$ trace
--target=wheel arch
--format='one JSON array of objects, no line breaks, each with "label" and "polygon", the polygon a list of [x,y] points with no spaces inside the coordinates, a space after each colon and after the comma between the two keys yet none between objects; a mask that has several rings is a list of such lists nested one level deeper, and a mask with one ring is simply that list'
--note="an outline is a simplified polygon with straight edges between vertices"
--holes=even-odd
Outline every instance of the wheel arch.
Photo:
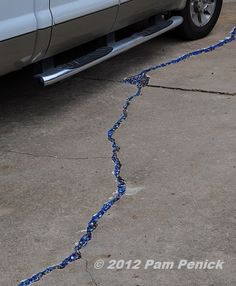
[{"label": "wheel arch", "polygon": [[180,10],[184,9],[187,3],[187,0],[180,0],[179,3],[178,9],[176,10]]}]

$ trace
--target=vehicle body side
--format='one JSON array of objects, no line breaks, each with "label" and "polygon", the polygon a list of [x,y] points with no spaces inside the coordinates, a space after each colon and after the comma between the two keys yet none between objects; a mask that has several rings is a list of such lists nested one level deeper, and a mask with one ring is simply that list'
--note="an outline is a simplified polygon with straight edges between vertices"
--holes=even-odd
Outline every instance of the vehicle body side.
[{"label": "vehicle body side", "polygon": [[184,9],[186,0],[125,0],[20,0],[1,0],[0,7],[0,75],[19,69],[30,64],[55,55],[72,48],[110,33],[111,32],[120,29],[154,15],[168,11]]}]

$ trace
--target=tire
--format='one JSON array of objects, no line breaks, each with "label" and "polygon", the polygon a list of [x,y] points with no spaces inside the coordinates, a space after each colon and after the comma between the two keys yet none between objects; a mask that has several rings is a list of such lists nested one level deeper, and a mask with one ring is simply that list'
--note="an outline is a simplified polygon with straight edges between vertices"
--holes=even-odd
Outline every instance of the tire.
[{"label": "tire", "polygon": [[[178,29],[178,34],[183,38],[189,40],[196,40],[202,38],[206,36],[211,32],[215,25],[219,17],[221,11],[223,0],[211,0],[212,3],[206,3],[210,0],[187,0],[187,3],[185,7],[179,14],[183,17],[183,21],[182,25]],[[208,5],[206,10],[203,9]]]}]

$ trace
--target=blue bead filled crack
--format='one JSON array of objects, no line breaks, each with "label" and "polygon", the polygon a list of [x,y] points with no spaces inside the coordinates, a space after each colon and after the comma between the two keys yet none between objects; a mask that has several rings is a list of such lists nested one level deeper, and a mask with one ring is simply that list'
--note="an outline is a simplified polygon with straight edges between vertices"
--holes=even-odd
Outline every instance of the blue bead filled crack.
[{"label": "blue bead filled crack", "polygon": [[50,266],[38,273],[27,279],[20,282],[19,286],[27,286],[32,284],[40,280],[46,275],[50,273],[55,270],[59,270],[63,269],[75,261],[81,259],[81,249],[85,247],[89,242],[92,238],[92,233],[96,228],[100,219],[105,215],[112,206],[122,198],[126,191],[126,185],[125,181],[121,176],[121,171],[122,165],[119,159],[118,155],[120,148],[115,139],[114,135],[117,130],[121,125],[127,118],[128,114],[128,109],[131,103],[135,98],[140,96],[144,87],[146,87],[149,83],[149,77],[147,74],[148,72],[160,69],[180,62],[192,57],[211,52],[235,40],[236,32],[236,25],[230,33],[229,36],[215,44],[207,47],[190,52],[169,61],[153,66],[142,71],[136,75],[130,77],[124,80],[125,84],[135,85],[137,89],[136,92],[127,99],[124,104],[122,113],[119,118],[108,132],[107,137],[111,144],[112,148],[112,160],[114,164],[114,171],[113,173],[117,183],[117,188],[116,192],[112,198],[102,205],[99,211],[92,216],[87,225],[86,232],[80,239],[76,244],[72,253],[60,263],[55,265]]}]

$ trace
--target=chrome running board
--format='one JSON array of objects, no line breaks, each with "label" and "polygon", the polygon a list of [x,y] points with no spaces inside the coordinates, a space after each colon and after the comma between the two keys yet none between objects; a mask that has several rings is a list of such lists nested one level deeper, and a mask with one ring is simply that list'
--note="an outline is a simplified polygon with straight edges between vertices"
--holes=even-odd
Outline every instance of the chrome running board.
[{"label": "chrome running board", "polygon": [[140,32],[136,33],[129,37],[116,42],[111,42],[106,46],[98,49],[84,56],[77,58],[74,60],[62,65],[54,67],[36,76],[44,86],[47,86],[55,83],[70,77],[80,72],[100,63],[117,55],[134,47],[158,36],[164,33],[173,29],[182,24],[183,18],[179,16],[175,16],[167,20],[161,20],[154,25]]}]

